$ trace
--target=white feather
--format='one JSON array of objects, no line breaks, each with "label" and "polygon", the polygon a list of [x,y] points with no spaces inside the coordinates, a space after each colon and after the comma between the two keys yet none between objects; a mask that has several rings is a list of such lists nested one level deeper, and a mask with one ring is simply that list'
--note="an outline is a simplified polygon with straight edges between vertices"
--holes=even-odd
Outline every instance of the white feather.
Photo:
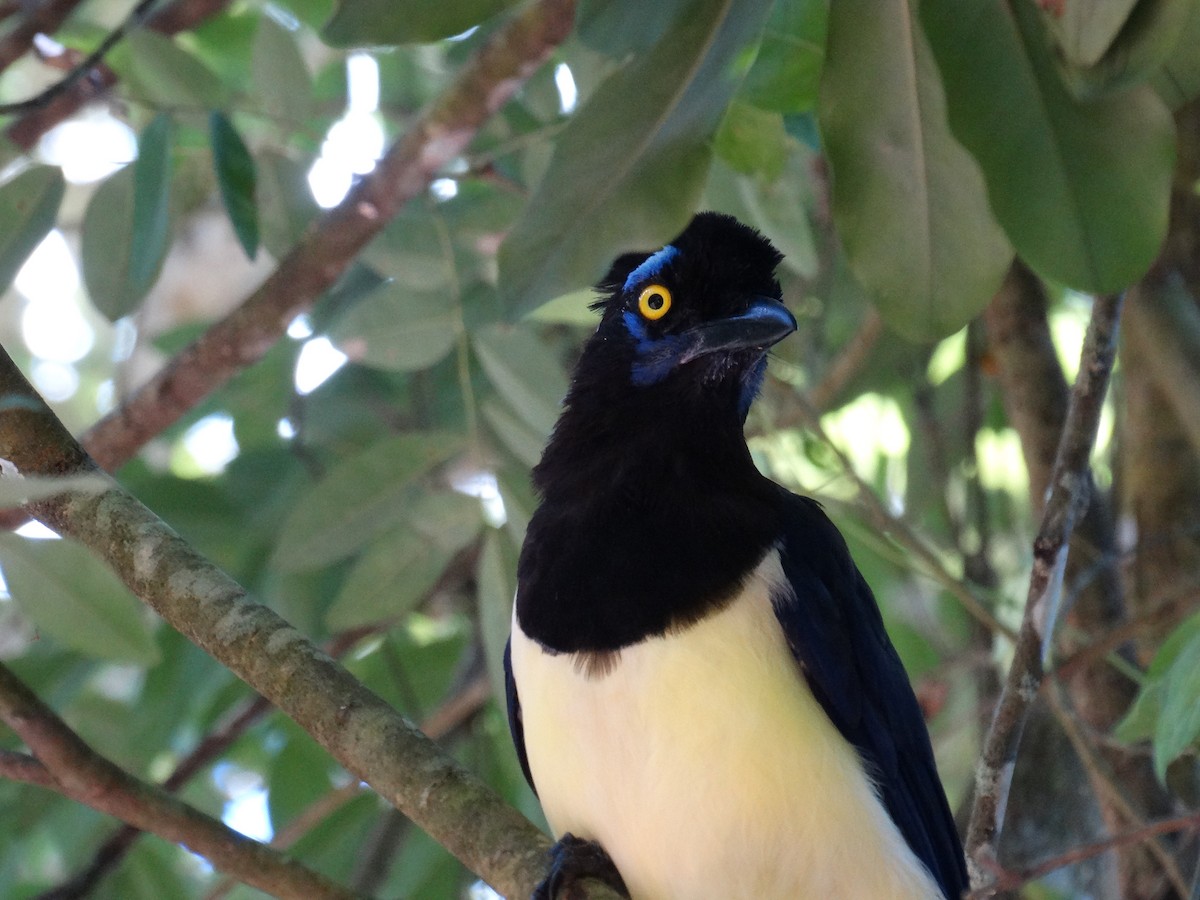
[{"label": "white feather", "polygon": [[777,551],[769,552],[738,596],[720,611],[684,630],[623,649],[614,669],[598,677],[581,671],[572,655],[549,655],[513,622],[512,665],[521,703],[528,760],[546,816],[555,832],[598,840],[613,858],[635,900],[770,900],[780,898],[929,900],[943,896],[884,809],[855,752],[824,713],[801,676],[770,605],[771,588],[785,583]]}]

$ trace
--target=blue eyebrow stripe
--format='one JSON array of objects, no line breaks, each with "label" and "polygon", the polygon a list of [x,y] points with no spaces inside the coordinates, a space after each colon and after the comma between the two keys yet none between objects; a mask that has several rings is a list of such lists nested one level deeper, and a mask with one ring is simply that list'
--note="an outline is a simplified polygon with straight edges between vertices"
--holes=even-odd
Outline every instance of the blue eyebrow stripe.
[{"label": "blue eyebrow stripe", "polygon": [[640,282],[651,279],[659,275],[663,268],[675,259],[679,254],[678,249],[672,245],[668,244],[650,256],[631,272],[625,281],[623,289],[627,291]]}]

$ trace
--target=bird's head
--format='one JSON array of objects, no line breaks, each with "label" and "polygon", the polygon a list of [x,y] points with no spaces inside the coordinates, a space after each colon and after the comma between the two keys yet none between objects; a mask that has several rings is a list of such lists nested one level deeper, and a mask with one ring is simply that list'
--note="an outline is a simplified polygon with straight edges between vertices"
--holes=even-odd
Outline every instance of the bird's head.
[{"label": "bird's head", "polygon": [[729,216],[710,212],[698,214],[678,237],[656,252],[620,256],[600,286],[601,296],[596,305],[603,317],[582,364],[603,367],[609,378],[622,378],[629,389],[679,397],[735,391],[739,414],[744,417],[762,381],[766,350],[796,329],[796,320],[783,304],[775,270],[782,257],[765,237]]}]

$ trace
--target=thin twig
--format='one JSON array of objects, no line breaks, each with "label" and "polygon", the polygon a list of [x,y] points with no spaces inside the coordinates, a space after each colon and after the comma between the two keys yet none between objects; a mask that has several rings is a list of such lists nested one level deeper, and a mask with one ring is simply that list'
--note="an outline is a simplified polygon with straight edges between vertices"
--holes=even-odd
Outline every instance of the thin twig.
[{"label": "thin twig", "polygon": [[[774,425],[777,430],[798,427],[810,421],[812,409],[822,413],[828,410],[844,389],[862,369],[883,332],[882,320],[874,309],[868,312],[857,330],[841,348],[825,370],[820,379],[810,387],[804,396],[798,391],[788,392],[775,419]],[[800,401],[807,398],[807,406]]]},{"label": "thin twig", "polygon": [[1200,603],[1200,594],[1195,583],[1182,586],[1150,599],[1141,612],[1074,650],[1071,654],[1057,661],[1054,667],[1054,676],[1062,680],[1069,680],[1082,669],[1111,656],[1120,648],[1150,628],[1163,633],[1173,628],[1194,613]]},{"label": "thin twig", "polygon": [[[305,808],[286,826],[278,831],[270,842],[270,846],[281,851],[290,847],[322,822],[349,802],[361,796],[370,789],[355,778],[350,781],[323,794]],[[204,900],[223,900],[237,885],[237,880],[230,878],[223,878],[205,896]]]},{"label": "thin twig", "polygon": [[[1085,727],[1069,704],[1063,685],[1055,679],[1047,679],[1048,690],[1044,691],[1056,720],[1071,744],[1101,802],[1109,806],[1119,815],[1123,825],[1140,828],[1146,824],[1108,763],[1092,747],[1084,733]],[[1186,882],[1174,857],[1157,839],[1147,839],[1147,848],[1158,864],[1167,879],[1181,898],[1186,892]]]},{"label": "thin twig", "polygon": [[169,36],[193,29],[199,24],[229,6],[233,0],[177,0],[153,15],[147,27],[158,33]]},{"label": "thin twig", "polygon": [[[52,35],[80,4],[83,0],[51,0],[39,4],[27,13],[0,38],[0,74],[27,53],[37,34]],[[18,0],[5,5],[4,16],[27,10],[27,4]]]},{"label": "thin twig", "polygon": [[924,572],[944,589],[957,598],[965,610],[991,632],[1015,640],[1016,634],[1011,628],[996,618],[987,606],[968,585],[948,571],[936,552],[917,535],[904,519],[893,514],[874,490],[856,471],[852,462],[824,430],[817,411],[801,392],[797,392],[796,403],[806,427],[814,433],[820,441],[831,449],[843,470],[856,486],[859,498],[876,525],[922,563]]},{"label": "thin twig", "polygon": [[[15,145],[26,150],[33,148],[44,134],[116,85],[117,76],[108,65],[101,63],[93,67],[87,78],[76,80],[71,87],[39,109],[30,111],[10,123],[4,130],[4,135]],[[154,13],[144,24],[147,29],[167,37],[195,27],[229,5],[232,0],[177,0],[171,4]],[[48,35],[54,28],[38,30]]]},{"label": "thin twig", "polygon": [[825,370],[821,378],[808,392],[809,402],[818,410],[827,410],[849,383],[864,367],[883,332],[883,321],[873,306],[867,313],[858,329]]},{"label": "thin twig", "polygon": [[0,115],[12,115],[42,109],[61,96],[65,95],[74,85],[89,75],[112,49],[132,31],[141,26],[151,14],[159,0],[141,0],[127,18],[116,28],[107,34],[100,44],[65,76],[39,93],[24,100],[0,104]]},{"label": "thin twig", "polygon": [[1062,577],[1070,534],[1088,502],[1089,460],[1116,352],[1116,338],[1122,302],[1120,294],[1096,297],[1051,478],[1051,487],[1034,547],[1034,559],[1024,613],[1011,664],[992,725],[986,737],[976,777],[976,796],[967,833],[966,849],[973,883],[978,889],[987,887],[1000,833],[1016,755],[1027,716],[1044,677],[1043,648],[1053,634],[1059,610]]},{"label": "thin twig", "polygon": [[[997,868],[992,871],[996,879],[990,887],[971,891],[967,896],[968,900],[984,900],[999,891],[1014,891],[1057,870],[1123,847],[1141,843],[1160,835],[1200,829],[1200,812],[1193,812],[1188,814],[1157,821],[1096,842],[1083,845],[1045,860],[1035,865],[1015,871],[1010,871]],[[1187,896],[1187,890],[1179,896]]]},{"label": "thin twig", "polygon": [[67,797],[152,832],[173,843],[181,843],[210,861],[215,868],[259,889],[281,897],[351,900],[356,894],[270,848],[256,842],[163,791],[138,780],[95,752],[5,667],[0,664],[0,717],[25,743],[55,781],[54,789]]}]

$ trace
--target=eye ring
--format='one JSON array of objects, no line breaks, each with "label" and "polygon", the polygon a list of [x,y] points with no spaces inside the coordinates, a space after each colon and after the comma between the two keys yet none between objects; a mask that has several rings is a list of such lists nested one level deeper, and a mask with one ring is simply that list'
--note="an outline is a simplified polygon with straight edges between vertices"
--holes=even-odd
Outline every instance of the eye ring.
[{"label": "eye ring", "polygon": [[671,292],[665,286],[658,284],[652,284],[641,291],[638,300],[638,311],[646,320],[655,321],[661,319],[670,310],[672,303]]}]

